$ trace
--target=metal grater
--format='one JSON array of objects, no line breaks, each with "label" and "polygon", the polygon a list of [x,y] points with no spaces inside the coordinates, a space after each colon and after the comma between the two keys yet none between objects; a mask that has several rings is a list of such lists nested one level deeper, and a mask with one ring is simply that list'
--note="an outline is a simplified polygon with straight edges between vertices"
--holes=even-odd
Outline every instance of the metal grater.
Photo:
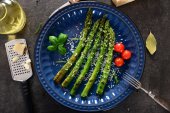
[{"label": "metal grater", "polygon": [[[32,69],[30,65],[30,67],[27,71],[27,68],[26,70],[23,64],[25,63],[27,59],[31,59],[29,57],[27,46],[26,41],[25,39],[16,39],[11,41],[10,41],[6,43],[5,44],[7,55],[8,59],[11,72],[12,77],[14,81],[18,81],[23,82],[29,79],[32,75]],[[17,53],[13,50],[14,45],[18,43],[24,44],[26,45],[26,49],[25,50],[24,55],[22,55],[22,56]],[[12,60],[15,56],[19,56],[19,60],[17,62],[13,62]]]}]

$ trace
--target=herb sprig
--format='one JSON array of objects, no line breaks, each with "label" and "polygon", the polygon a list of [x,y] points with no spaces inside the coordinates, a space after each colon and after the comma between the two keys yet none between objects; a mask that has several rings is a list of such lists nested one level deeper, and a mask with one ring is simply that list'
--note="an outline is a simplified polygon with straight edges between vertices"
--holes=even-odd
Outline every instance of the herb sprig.
[{"label": "herb sprig", "polygon": [[67,51],[65,47],[64,46],[67,40],[68,36],[67,34],[61,33],[57,36],[59,37],[53,36],[49,36],[49,41],[51,45],[50,44],[47,48],[47,50],[52,51],[58,51],[61,55],[65,55]]}]

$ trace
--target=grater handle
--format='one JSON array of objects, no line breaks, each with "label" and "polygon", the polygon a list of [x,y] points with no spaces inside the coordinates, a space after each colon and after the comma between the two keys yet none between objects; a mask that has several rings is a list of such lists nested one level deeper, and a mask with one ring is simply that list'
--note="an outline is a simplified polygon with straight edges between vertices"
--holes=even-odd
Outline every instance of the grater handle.
[{"label": "grater handle", "polygon": [[21,83],[22,87],[22,92],[25,103],[25,105],[26,113],[33,113],[33,106],[31,97],[29,84],[28,80],[26,81],[25,81]]}]

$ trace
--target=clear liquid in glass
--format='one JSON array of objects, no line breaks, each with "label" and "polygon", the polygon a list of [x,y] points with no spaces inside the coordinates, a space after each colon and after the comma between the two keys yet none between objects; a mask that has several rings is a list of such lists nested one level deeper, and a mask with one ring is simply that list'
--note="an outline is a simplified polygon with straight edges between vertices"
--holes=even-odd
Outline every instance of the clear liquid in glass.
[{"label": "clear liquid in glass", "polygon": [[17,1],[13,0],[0,0],[0,34],[14,34],[20,31],[24,28],[26,22],[26,18],[25,13],[22,8]]}]

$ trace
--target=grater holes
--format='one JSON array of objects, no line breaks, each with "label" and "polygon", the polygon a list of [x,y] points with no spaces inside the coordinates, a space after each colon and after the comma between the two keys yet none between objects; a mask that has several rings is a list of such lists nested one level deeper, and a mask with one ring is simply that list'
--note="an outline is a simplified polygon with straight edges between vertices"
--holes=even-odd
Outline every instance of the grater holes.
[{"label": "grater holes", "polygon": [[12,53],[11,52],[9,56],[12,58],[15,56],[18,56],[18,54]]},{"label": "grater holes", "polygon": [[16,71],[15,74],[18,75],[24,74],[24,72],[22,71]]},{"label": "grater holes", "polygon": [[13,48],[14,45],[9,45],[8,48]]},{"label": "grater holes", "polygon": [[13,67],[13,71],[23,70],[24,68],[23,69],[22,65],[17,65]]},{"label": "grater holes", "polygon": [[21,64],[15,63],[12,65],[16,67]]},{"label": "grater holes", "polygon": [[11,53],[10,55],[11,57],[15,55]]},{"label": "grater holes", "polygon": [[[14,42],[12,45],[12,43],[8,45],[5,47],[9,47],[7,48],[8,52],[9,57],[8,55],[9,58],[9,61],[11,61],[10,65],[12,66],[10,67],[13,72],[13,76],[22,76],[23,74],[27,74],[28,72],[28,74],[33,71],[29,71],[32,69],[27,70],[25,69],[24,64],[25,63],[27,59],[29,59],[27,48],[25,51],[23,55],[22,56],[18,54],[18,53],[13,50],[14,45],[15,47]],[[14,62],[10,59],[12,59],[16,56],[20,57],[19,58],[17,62]],[[23,44],[27,44],[24,42],[19,41],[18,43]]]},{"label": "grater holes", "polygon": [[25,57],[22,57],[19,59],[24,60],[25,60]]},{"label": "grater holes", "polygon": [[20,70],[22,71],[16,71],[14,72],[14,76],[18,76],[18,75],[30,73],[30,70],[27,71],[23,70],[25,71]]},{"label": "grater holes", "polygon": [[21,72],[18,73],[20,74],[24,74],[29,73],[25,71],[21,71]]},{"label": "grater holes", "polygon": [[24,63],[23,61],[25,60],[21,59],[20,58],[19,62],[23,62]]}]

